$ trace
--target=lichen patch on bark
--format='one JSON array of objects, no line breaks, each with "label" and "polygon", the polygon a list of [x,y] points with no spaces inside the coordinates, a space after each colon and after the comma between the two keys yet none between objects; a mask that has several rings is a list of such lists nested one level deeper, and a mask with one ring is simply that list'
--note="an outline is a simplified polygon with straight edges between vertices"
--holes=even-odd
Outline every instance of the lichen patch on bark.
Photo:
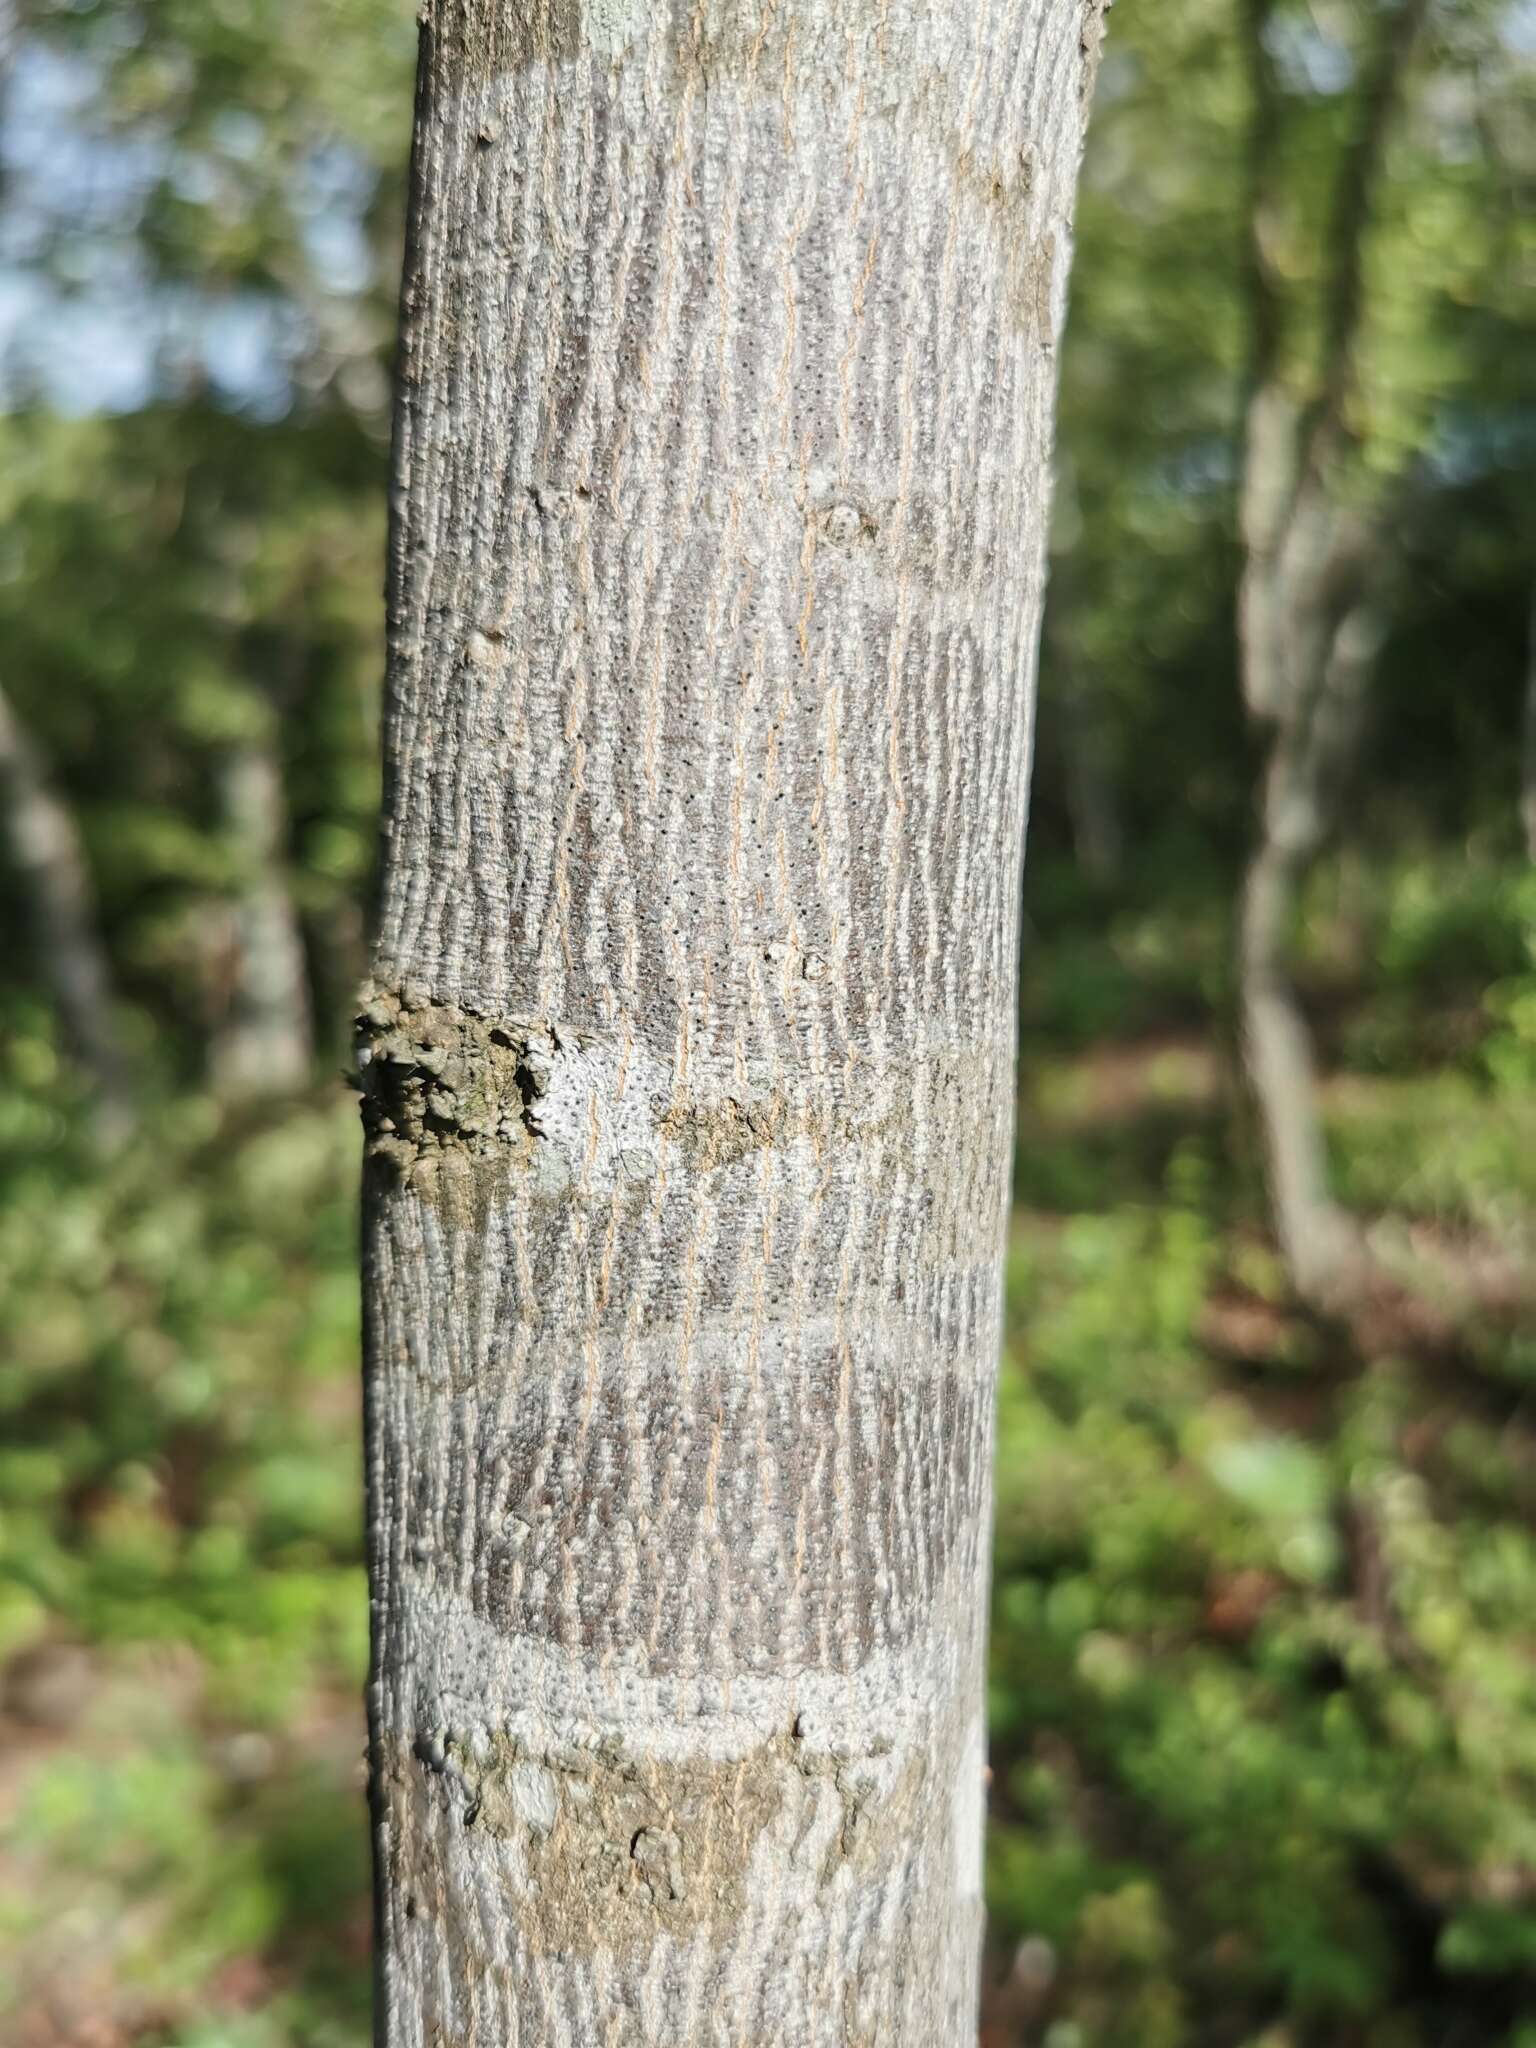
[{"label": "lichen patch on bark", "polygon": [[720,1098],[714,1101],[699,1101],[687,1096],[674,1102],[657,1125],[659,1135],[680,1147],[690,1164],[703,1170],[732,1164],[754,1152],[781,1145],[791,1133],[791,1108],[784,1094],[777,1091],[757,1099]]},{"label": "lichen patch on bark", "polygon": [[436,1004],[421,990],[364,990],[356,1020],[356,1059],[367,1155],[420,1193],[450,1195],[532,1161],[548,1035],[535,1026],[491,1021],[463,1009]]},{"label": "lichen patch on bark", "polygon": [[1108,14],[1114,0],[1083,0],[1080,46],[1082,65],[1080,84],[1080,101],[1085,110],[1091,101],[1106,32]]},{"label": "lichen patch on bark", "polygon": [[871,1076],[854,1091],[822,1090],[796,1101],[782,1087],[756,1094],[680,1094],[672,1099],[656,1124],[657,1135],[679,1148],[692,1169],[706,1171],[731,1165],[758,1151],[781,1150],[802,1139],[818,1151],[826,1147],[884,1144],[894,1165],[923,1105],[956,1102],[978,1060],[974,1051],[945,1048],[893,1086],[891,1075]]}]

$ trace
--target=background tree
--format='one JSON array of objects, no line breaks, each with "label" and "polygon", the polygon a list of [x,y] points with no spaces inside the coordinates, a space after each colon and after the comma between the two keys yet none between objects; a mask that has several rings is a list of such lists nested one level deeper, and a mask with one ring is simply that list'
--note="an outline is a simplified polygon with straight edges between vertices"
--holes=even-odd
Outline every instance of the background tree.
[{"label": "background tree", "polygon": [[74,1056],[79,1060],[93,1092],[92,1108],[99,1128],[110,1142],[124,1135],[132,1115],[127,1062],[117,1038],[111,1008],[112,980],[97,925],[92,881],[73,818],[55,794],[28,735],[21,728],[4,695],[0,693],[0,799],[14,867],[29,897],[34,943]]},{"label": "background tree", "polygon": [[1391,512],[1381,481],[1363,477],[1353,413],[1358,396],[1356,356],[1366,297],[1367,238],[1376,224],[1376,190],[1404,82],[1428,0],[1383,4],[1362,61],[1351,130],[1340,152],[1323,222],[1312,231],[1325,250],[1313,368],[1299,387],[1287,361],[1285,309],[1272,242],[1283,230],[1276,187],[1284,111],[1277,69],[1285,26],[1308,33],[1265,0],[1245,0],[1243,25],[1250,80],[1249,319],[1252,366],[1245,420],[1240,497],[1245,558],[1240,593],[1240,651],[1246,708],[1269,734],[1259,811],[1259,842],[1244,880],[1240,935],[1240,989],[1246,1057],[1261,1116],[1276,1229],[1297,1291],[1314,1302],[1335,1296],[1352,1261],[1346,1221],[1331,1200],[1310,1046],[1285,963],[1297,884],[1331,828],[1386,626],[1383,556]]}]

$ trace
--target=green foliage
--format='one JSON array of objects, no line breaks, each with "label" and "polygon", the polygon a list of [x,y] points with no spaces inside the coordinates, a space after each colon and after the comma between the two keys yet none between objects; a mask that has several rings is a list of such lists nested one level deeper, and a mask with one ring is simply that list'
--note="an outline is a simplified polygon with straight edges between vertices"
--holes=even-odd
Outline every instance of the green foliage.
[{"label": "green foliage", "polygon": [[[1524,1068],[1505,1068],[1504,1023],[1448,1065],[1331,1081],[1325,1099],[1340,1188],[1364,1216],[1382,1215],[1384,1260],[1407,1230],[1417,1299],[1439,1303],[1445,1331],[1425,1350],[1412,1312],[1394,1332],[1321,1328],[1290,1309],[1276,1263],[1245,1220],[1261,1213],[1251,1174],[1222,1147],[1208,1051],[1174,1042],[1161,1037],[1051,1060],[1025,1042],[1017,1214],[1009,1270],[1010,1341],[1000,1391],[992,1710],[995,1778],[989,1869],[998,2013],[1023,2015],[1019,2040],[1114,2048],[1131,2037],[1183,2048],[1238,2041],[1346,2048],[1512,2043],[1536,1982],[1536,1676],[1529,1616],[1536,1611],[1536,1440],[1523,1401],[1532,1368],[1527,1319],[1501,1290],[1519,1272],[1536,1208],[1536,1133]],[[1413,987],[1458,1004],[1508,960],[1526,876],[1425,864],[1377,878],[1335,871],[1320,883],[1307,936],[1310,958],[1338,963],[1369,899],[1377,974],[1349,1000],[1361,1017]],[[1518,1010],[1519,976],[1487,999],[1494,1019]],[[1445,1343],[1455,1344],[1461,1379],[1446,1379]],[[1053,1043],[1054,1010],[1033,1025]]]},{"label": "green foliage", "polygon": [[52,1962],[52,1931],[72,1924],[116,1998],[175,2029],[223,1982],[239,1983],[258,1955],[272,2008],[249,2039],[330,2047],[364,2037],[367,1906],[358,1699],[366,1658],[358,1441],[353,1115],[336,1099],[295,1103],[241,1128],[195,1097],[165,1103],[159,1123],[105,1174],[76,1139],[48,1041],[22,1027],[8,1039],[0,1079],[0,1340],[9,1364],[0,1395],[0,1651],[12,1676],[3,1696],[22,1788],[0,1857],[1,2009],[23,2009]]},{"label": "green foliage", "polygon": [[278,1714],[322,1643],[349,1673],[357,1668],[360,1475],[355,1454],[338,1461],[336,1421],[352,1436],[357,1317],[349,1151],[340,1114],[299,1103],[268,1127],[230,1134],[208,1104],[186,1099],[105,1178],[77,1159],[8,1156],[0,1220],[0,1336],[12,1365],[4,1383],[0,1492],[6,1503],[6,1579],[82,1632],[110,1640],[191,1639],[216,1667],[231,1661]]}]

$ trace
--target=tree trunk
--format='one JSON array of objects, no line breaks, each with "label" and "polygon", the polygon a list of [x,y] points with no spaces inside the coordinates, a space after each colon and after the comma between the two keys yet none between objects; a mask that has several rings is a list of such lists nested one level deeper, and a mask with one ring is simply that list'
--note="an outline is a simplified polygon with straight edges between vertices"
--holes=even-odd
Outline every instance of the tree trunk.
[{"label": "tree trunk", "polygon": [[237,894],[230,914],[228,1010],[214,1037],[214,1080],[223,1094],[242,1099],[299,1089],[313,1075],[314,1053],[309,987],[301,931],[286,877],[286,816],[280,764],[271,743],[250,739],[231,749],[220,770],[224,815],[238,868]]},{"label": "tree trunk", "polygon": [[383,866],[374,976],[361,1011],[380,2038],[391,2048],[959,2043],[975,2033],[985,1752],[983,1665],[992,1403],[1012,1119],[1017,906],[1055,379],[1075,177],[1099,17],[1076,1],[435,0],[424,21],[397,424]]},{"label": "tree trunk", "polygon": [[1261,1120],[1271,1209],[1283,1257],[1298,1296],[1322,1308],[1340,1305],[1360,1271],[1361,1247],[1358,1231],[1332,1197],[1311,1038],[1288,965],[1299,888],[1335,824],[1339,790],[1355,750],[1367,690],[1382,636],[1382,620],[1373,605],[1361,599],[1334,623],[1307,616],[1304,593],[1285,583],[1287,630],[1298,642],[1325,641],[1315,686],[1275,726],[1260,805],[1258,841],[1245,875],[1240,910],[1239,983],[1245,1062]]},{"label": "tree trunk", "polygon": [[96,924],[94,892],[86,857],[72,815],[52,789],[29,736],[18,723],[4,692],[0,689],[0,805],[13,860],[27,893],[38,956],[54,997],[66,1040],[92,1089],[95,1123],[102,1142],[116,1144],[133,1124],[128,1068],[112,1019],[112,980]]},{"label": "tree trunk", "polygon": [[1245,1065],[1259,1112],[1272,1214],[1292,1285],[1302,1299],[1324,1310],[1346,1307],[1365,1269],[1360,1234],[1331,1196],[1311,1037],[1288,967],[1297,889],[1336,824],[1339,791],[1354,752],[1373,665],[1384,635],[1381,601],[1383,537],[1391,522],[1382,492],[1348,476],[1357,454],[1348,420],[1365,299],[1365,258],[1388,132],[1429,0],[1405,0],[1379,11],[1347,141],[1332,183],[1318,359],[1306,403],[1298,403],[1285,368],[1286,284],[1270,249],[1281,157],[1283,102],[1270,39],[1275,0],[1240,0],[1239,17],[1251,93],[1246,243],[1251,386],[1244,414],[1239,513],[1244,553],[1237,622],[1242,689],[1249,714],[1268,735],[1255,846],[1244,880],[1239,917],[1239,990]]}]

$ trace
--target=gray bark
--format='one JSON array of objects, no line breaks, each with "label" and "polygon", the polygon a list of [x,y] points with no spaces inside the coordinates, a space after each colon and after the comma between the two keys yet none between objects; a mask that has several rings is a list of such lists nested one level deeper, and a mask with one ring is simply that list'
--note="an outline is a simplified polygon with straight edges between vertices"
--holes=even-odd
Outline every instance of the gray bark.
[{"label": "gray bark", "polygon": [[215,1083],[226,1096],[247,1098],[299,1089],[313,1074],[314,1055],[310,997],[302,936],[286,873],[286,816],[280,763],[270,743],[251,738],[231,749],[220,772],[224,820],[237,868],[237,893],[228,911],[228,1008],[214,1036],[213,1063]]},{"label": "gray bark", "polygon": [[[1239,978],[1245,1061],[1262,1124],[1271,1206],[1282,1255],[1298,1295],[1320,1306],[1336,1305],[1359,1271],[1362,1247],[1353,1223],[1332,1198],[1311,1038],[1289,968],[1298,890],[1336,822],[1339,788],[1353,754],[1382,630],[1380,612],[1366,597],[1351,603],[1340,620],[1325,624],[1302,615],[1300,598],[1293,597],[1287,632],[1299,640],[1323,639],[1311,687],[1289,701],[1275,725],[1260,803],[1260,833],[1246,873],[1240,908]],[[1246,672],[1257,684],[1264,671],[1255,644],[1245,642]],[[1250,587],[1247,593],[1248,632],[1256,637],[1265,631],[1255,615],[1261,604]]]},{"label": "gray bark", "polygon": [[974,2038],[984,1796],[983,1664],[992,1401],[1012,1120],[1017,910],[1055,379],[1075,177],[1100,18],[1075,0],[689,0],[436,0],[424,19],[397,422],[381,900],[372,982],[361,1011],[380,2039],[392,2048],[947,2043]]},{"label": "gray bark", "polygon": [[52,788],[35,748],[0,688],[0,811],[11,857],[28,898],[37,954],[54,997],[65,1037],[90,1086],[98,1136],[113,1145],[132,1127],[132,1100],[128,1067],[112,1015],[112,979],[97,927],[94,891],[87,858],[69,809]]}]

